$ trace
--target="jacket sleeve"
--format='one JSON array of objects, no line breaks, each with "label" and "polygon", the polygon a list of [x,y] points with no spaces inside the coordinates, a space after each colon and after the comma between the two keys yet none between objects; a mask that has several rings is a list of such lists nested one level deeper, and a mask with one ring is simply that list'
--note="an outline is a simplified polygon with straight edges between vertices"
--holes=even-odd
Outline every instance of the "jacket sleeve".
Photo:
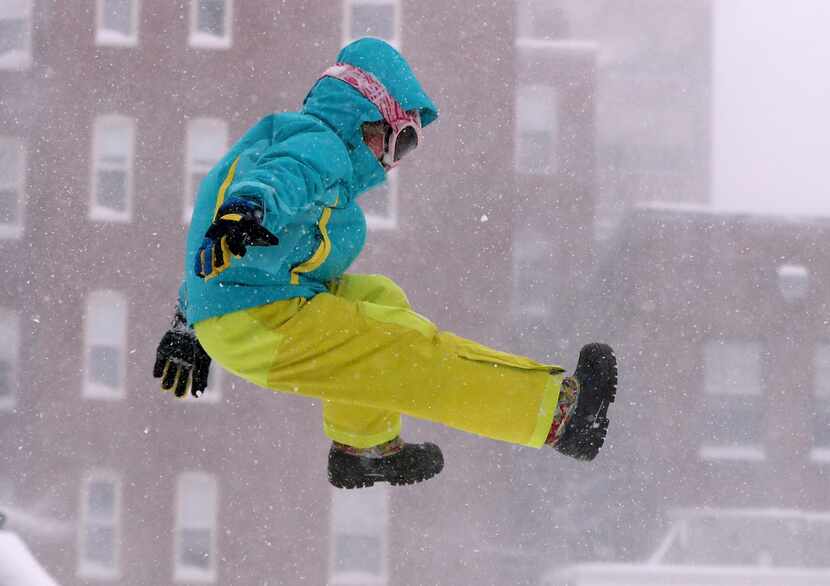
[{"label": "jacket sleeve", "polygon": [[270,232],[276,232],[288,224],[293,216],[307,210],[315,204],[327,206],[335,205],[337,192],[331,188],[348,178],[351,173],[351,165],[345,145],[331,130],[316,121],[302,120],[291,120],[287,122],[274,123],[270,140],[256,143],[241,152],[234,177],[225,195],[226,199],[234,197],[251,200],[259,204],[264,210],[264,225]]},{"label": "jacket sleeve", "polygon": [[178,294],[177,307],[177,311],[186,317],[189,303],[188,302],[187,287],[186,282],[187,281],[183,280],[180,286]]}]

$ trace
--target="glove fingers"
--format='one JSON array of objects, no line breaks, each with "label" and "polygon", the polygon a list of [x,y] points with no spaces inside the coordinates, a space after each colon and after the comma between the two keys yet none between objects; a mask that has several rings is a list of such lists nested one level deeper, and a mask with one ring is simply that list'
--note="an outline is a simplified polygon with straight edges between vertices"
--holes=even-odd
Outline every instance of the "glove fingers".
[{"label": "glove fingers", "polygon": [[154,366],[153,373],[153,378],[160,378],[163,376],[165,365],[166,367],[167,362],[166,358],[157,355]]},{"label": "glove fingers", "polygon": [[205,364],[201,364],[194,368],[193,373],[191,392],[196,397],[201,396],[204,392],[208,385],[209,371],[210,362],[206,362]]},{"label": "glove fingers", "polygon": [[251,245],[262,246],[278,245],[279,239],[262,225],[251,221],[250,226],[247,226],[248,240]]},{"label": "glove fingers", "polygon": [[211,265],[212,272],[219,273],[223,271],[227,266],[227,262],[225,255],[225,251],[226,247],[225,243],[226,237],[222,236],[218,242],[213,242],[212,253],[212,267]]},{"label": "glove fingers", "polygon": [[161,385],[162,390],[168,391],[173,388],[178,375],[178,365],[169,361],[167,361],[164,367],[161,378],[162,378]]},{"label": "glove fingers", "polygon": [[191,369],[184,366],[179,366],[177,376],[174,382],[174,392],[175,396],[181,398],[186,395],[190,380]]},{"label": "glove fingers", "polygon": [[205,239],[196,254],[194,268],[195,273],[198,277],[205,278],[211,272],[212,262],[212,257],[213,241],[209,239]]},{"label": "glove fingers", "polygon": [[227,246],[230,253],[238,257],[244,257],[246,253],[245,234],[240,232],[233,232],[227,236],[226,241]]}]

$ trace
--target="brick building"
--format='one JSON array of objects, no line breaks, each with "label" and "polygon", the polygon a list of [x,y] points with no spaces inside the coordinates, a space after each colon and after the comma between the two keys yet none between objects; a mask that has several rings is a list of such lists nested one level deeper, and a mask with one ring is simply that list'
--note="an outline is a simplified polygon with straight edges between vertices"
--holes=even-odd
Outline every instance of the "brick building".
[{"label": "brick building", "polygon": [[[525,51],[513,41],[513,4],[443,6],[440,12],[396,0],[257,4],[218,0],[171,3],[147,0],[49,1],[15,0],[0,7],[0,161],[2,165],[2,251],[15,261],[3,266],[1,328],[8,341],[3,351],[0,396],[0,497],[12,528],[22,533],[60,583],[376,584],[397,583],[520,583],[537,575],[545,559],[533,553],[499,554],[517,542],[511,509],[510,448],[424,423],[407,425],[407,436],[435,439],[444,446],[449,467],[440,481],[398,491],[335,492],[324,479],[327,443],[320,433],[319,406],[308,400],[262,392],[215,370],[205,399],[176,401],[161,394],[149,375],[156,344],[170,318],[180,278],[182,246],[194,187],[227,145],[264,113],[296,109],[316,77],[348,39],[369,34],[385,37],[403,50],[442,109],[443,120],[426,137],[428,146],[383,189],[364,200],[371,227],[367,252],[354,270],[387,272],[404,286],[417,308],[451,330],[500,346],[510,341],[514,215],[521,182],[516,180],[513,144],[546,214],[561,220],[573,205],[591,214],[592,65],[590,47],[529,47],[547,63],[534,73],[545,83],[514,92],[514,79],[528,87]],[[570,56],[575,54],[578,82],[562,95],[583,110],[574,115],[544,105],[545,91],[559,81],[573,79]],[[549,195],[566,172],[581,175],[575,204]],[[567,125],[580,156],[557,163],[558,124]],[[567,256],[590,254],[588,243]],[[545,462],[554,467],[556,456],[545,452]],[[546,111],[542,127],[534,118]]]},{"label": "brick building", "polygon": [[623,368],[624,398],[614,406],[621,428],[614,440],[616,466],[622,466],[618,499],[648,520],[644,527],[631,517],[618,525],[642,538],[640,555],[654,552],[665,529],[678,518],[692,527],[680,542],[688,549],[674,563],[826,566],[826,559],[816,555],[816,543],[830,543],[827,521],[819,514],[830,506],[828,478],[830,411],[827,370],[830,363],[828,315],[826,243],[830,234],[828,220],[716,213],[700,207],[641,206],[626,217],[592,278],[592,293],[581,308],[579,328],[587,337],[599,335],[613,341]]},{"label": "brick building", "polygon": [[[574,319],[590,307],[600,315],[621,315],[606,297],[586,302],[592,275],[612,270],[593,247],[594,219],[612,201],[660,198],[706,201],[706,3],[684,3],[692,17],[673,24],[701,31],[668,55],[670,32],[638,38],[630,29],[659,27],[611,4],[554,2],[548,15],[530,2],[411,3],[400,0],[360,0],[259,3],[207,0],[173,3],[156,0],[9,0],[0,9],[0,248],[7,259],[0,288],[0,329],[8,341],[0,352],[0,505],[60,583],[181,584],[537,584],[544,570],[561,561],[634,556],[637,546],[611,547],[617,534],[658,533],[643,519],[659,510],[660,492],[630,492],[645,481],[631,446],[642,438],[632,422],[612,428],[611,442],[627,457],[606,458],[587,468],[553,454],[498,444],[424,423],[406,422],[405,437],[436,440],[444,449],[448,467],[439,480],[400,490],[332,491],[325,480],[326,441],[320,432],[319,405],[301,398],[272,394],[215,371],[206,398],[180,401],[162,395],[149,375],[157,342],[170,317],[180,277],[181,253],[194,187],[225,148],[264,113],[297,109],[308,88],[344,42],[370,33],[399,45],[440,107],[442,119],[427,131],[425,145],[383,188],[364,197],[370,228],[367,250],[353,270],[389,274],[403,286],[417,310],[457,333],[550,360],[569,359],[594,330],[622,344],[622,360],[635,362],[638,320],[621,323]],[[662,152],[664,138],[682,145],[675,159],[654,161],[645,155]],[[626,386],[638,386],[647,361],[627,375]],[[617,421],[643,422],[624,402]],[[621,497],[629,500],[625,515],[615,516]],[[659,120],[637,125],[646,110]],[[659,132],[668,119],[676,134]],[[664,65],[648,68],[655,52]]]}]

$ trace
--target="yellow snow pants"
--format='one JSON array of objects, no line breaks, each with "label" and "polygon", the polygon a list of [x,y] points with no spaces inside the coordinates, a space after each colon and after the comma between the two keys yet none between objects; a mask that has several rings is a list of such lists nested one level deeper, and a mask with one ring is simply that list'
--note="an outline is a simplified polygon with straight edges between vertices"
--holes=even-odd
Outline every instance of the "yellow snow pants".
[{"label": "yellow snow pants", "polygon": [[331,284],[328,292],[309,299],[293,298],[208,319],[194,325],[197,336],[207,353],[227,370],[261,387],[322,399],[325,434],[332,440],[359,448],[371,447],[395,438],[401,431],[401,414],[431,421],[476,434],[521,445],[541,447],[549,433],[563,375],[563,369],[492,349],[442,330],[412,310],[405,294],[391,279],[378,275],[346,275]]}]

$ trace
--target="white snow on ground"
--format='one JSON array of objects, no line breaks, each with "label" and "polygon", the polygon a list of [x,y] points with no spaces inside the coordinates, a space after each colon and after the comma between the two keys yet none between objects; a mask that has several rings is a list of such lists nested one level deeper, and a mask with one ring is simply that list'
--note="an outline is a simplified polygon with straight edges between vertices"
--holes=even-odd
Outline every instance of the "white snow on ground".
[{"label": "white snow on ground", "polygon": [[24,543],[15,533],[0,530],[0,586],[58,586],[57,582],[53,580],[33,556],[28,548]]}]

